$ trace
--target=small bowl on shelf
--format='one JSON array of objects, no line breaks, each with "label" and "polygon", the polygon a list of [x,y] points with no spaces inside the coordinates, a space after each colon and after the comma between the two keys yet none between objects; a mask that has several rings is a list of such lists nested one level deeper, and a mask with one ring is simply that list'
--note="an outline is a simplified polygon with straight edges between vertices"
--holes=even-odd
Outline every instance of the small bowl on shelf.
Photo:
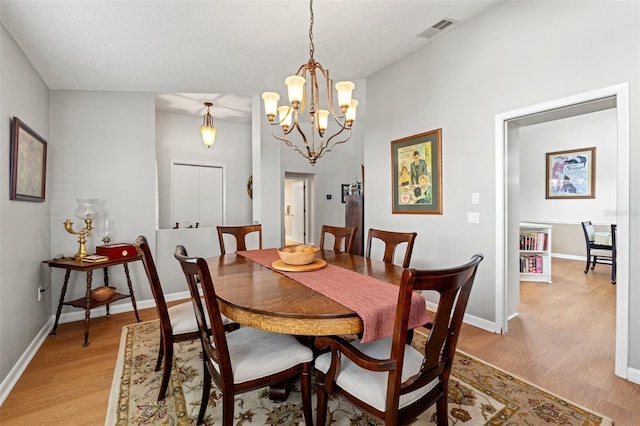
[{"label": "small bowl on shelf", "polygon": [[111,287],[103,286],[95,289],[91,291],[91,298],[95,301],[101,302],[109,299],[113,296],[115,292],[115,288]]},{"label": "small bowl on shelf", "polygon": [[283,262],[289,265],[307,265],[313,263],[320,248],[317,246],[306,244],[301,244],[297,245],[291,245],[282,247],[278,249],[278,254]]}]

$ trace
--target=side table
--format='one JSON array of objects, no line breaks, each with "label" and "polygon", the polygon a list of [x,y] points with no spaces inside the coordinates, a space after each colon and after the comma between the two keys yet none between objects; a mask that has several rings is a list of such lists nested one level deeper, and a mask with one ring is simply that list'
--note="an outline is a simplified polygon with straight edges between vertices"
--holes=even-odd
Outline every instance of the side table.
[{"label": "side table", "polygon": [[[90,311],[91,309],[99,306],[106,305],[107,316],[110,316],[109,308],[109,304],[118,300],[130,297],[137,322],[140,322],[129,271],[128,264],[142,259],[142,255],[137,255],[120,259],[97,262],[86,262],[72,258],[53,259],[42,261],[52,268],[60,268],[65,269],[64,283],[61,292],[56,314],[55,322],[52,330],[49,336],[55,336],[63,304],[85,309],[85,318],[84,347],[89,345],[88,339],[89,333]],[[92,282],[93,269],[104,269],[104,285],[109,286],[108,268],[117,265],[123,265],[129,290],[129,294],[115,292],[111,298],[103,301],[96,301],[91,298]],[[85,297],[69,301],[65,301],[65,296],[71,271],[78,271],[86,273],[86,293]]]}]

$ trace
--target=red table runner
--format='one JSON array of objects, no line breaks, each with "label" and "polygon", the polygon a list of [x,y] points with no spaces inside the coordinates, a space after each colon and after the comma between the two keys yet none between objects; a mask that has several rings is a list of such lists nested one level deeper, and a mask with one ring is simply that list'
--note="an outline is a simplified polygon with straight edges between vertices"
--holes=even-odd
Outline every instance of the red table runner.
[{"label": "red table runner", "polygon": [[[368,342],[392,335],[399,292],[398,286],[343,268],[328,263],[326,268],[314,271],[302,272],[278,272],[324,295],[354,311],[359,315],[363,322],[364,330],[362,342]],[[409,329],[423,325],[429,321],[424,297],[418,293],[413,293],[409,321]],[[236,253],[271,269],[273,261],[280,259],[276,249],[264,249],[260,250],[240,251]]]}]

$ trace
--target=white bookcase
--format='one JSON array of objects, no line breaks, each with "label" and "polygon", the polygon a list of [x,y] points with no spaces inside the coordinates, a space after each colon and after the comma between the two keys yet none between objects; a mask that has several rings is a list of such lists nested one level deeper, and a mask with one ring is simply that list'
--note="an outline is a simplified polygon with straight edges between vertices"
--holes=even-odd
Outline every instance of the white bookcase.
[{"label": "white bookcase", "polygon": [[520,225],[520,249],[519,253],[520,263],[520,281],[552,282],[551,277],[552,270],[551,263],[552,225],[523,222]]}]

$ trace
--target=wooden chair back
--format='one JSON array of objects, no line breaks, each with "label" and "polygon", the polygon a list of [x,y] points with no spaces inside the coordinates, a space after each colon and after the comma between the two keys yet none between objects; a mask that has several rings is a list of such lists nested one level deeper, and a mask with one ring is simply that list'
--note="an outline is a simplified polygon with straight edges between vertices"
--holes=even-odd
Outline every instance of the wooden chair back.
[{"label": "wooden chair back", "polygon": [[[224,392],[225,390],[233,392],[234,383],[230,357],[229,353],[221,314],[211,276],[206,260],[202,258],[193,258],[186,256],[185,246],[177,245],[174,255],[180,264],[186,279],[197,320],[200,337],[202,343],[205,365],[211,377],[217,386]],[[211,333],[208,332],[205,315],[208,315],[211,326]],[[205,305],[201,304],[204,298]],[[202,290],[202,297],[199,295]]]},{"label": "wooden chair back", "polygon": [[370,228],[368,231],[367,244],[365,257],[370,258],[371,254],[372,244],[374,238],[381,240],[385,244],[385,249],[382,261],[389,263],[393,263],[397,247],[401,244],[406,243],[405,253],[402,264],[403,268],[408,268],[410,264],[414,243],[417,233],[415,232],[398,232],[382,230]]},{"label": "wooden chair back", "polygon": [[[221,312],[207,261],[202,258],[191,258],[186,256],[186,251],[183,246],[177,246],[174,255],[179,262],[186,278],[197,320],[203,351],[205,369],[203,377],[203,391],[197,424],[202,424],[210,397],[212,381],[216,385],[222,396],[222,425],[229,426],[234,425],[234,396],[239,393],[283,382],[297,376],[301,376],[301,388],[304,420],[312,425],[311,382],[311,371],[313,363],[313,352],[291,336],[282,334],[265,332],[249,327],[242,327],[226,336]],[[288,358],[302,361],[294,365],[285,361],[281,370],[270,366],[264,367],[264,360]],[[237,374],[249,376],[243,380],[235,380],[229,346],[236,348],[234,357],[240,365],[245,365]],[[256,339],[256,344],[253,350],[247,350],[247,342],[251,342]],[[211,325],[211,332],[207,333],[206,314]],[[258,353],[258,360],[252,359]],[[252,375],[248,370],[255,370]]]},{"label": "wooden chair back", "polygon": [[349,253],[351,253],[354,238],[356,231],[356,227],[342,227],[323,225],[321,231],[320,244],[320,248],[324,250],[325,234],[332,234],[334,238],[333,251],[343,251]]},{"label": "wooden chair back", "polygon": [[[348,394],[347,398],[357,406],[383,420],[385,425],[396,425],[409,423],[433,404],[437,403],[438,424],[446,424],[448,414],[447,403],[448,381],[462,322],[478,266],[483,258],[483,254],[475,254],[468,263],[456,267],[434,270],[406,269],[402,276],[392,338],[389,358],[377,360],[366,357],[344,340],[340,343],[339,338],[327,337],[317,337],[316,347],[327,346],[331,347],[331,365],[324,378],[320,372],[318,381],[328,393],[347,393],[337,385],[335,380],[340,368],[340,358],[345,356],[363,368],[376,372],[388,372],[386,401],[385,410],[381,411],[362,402],[354,394]],[[430,331],[424,346],[424,357],[419,371],[403,382],[401,377],[407,346],[408,323],[412,292],[419,291],[436,291],[439,295],[438,307],[433,320],[429,325]],[[400,396],[429,385],[436,379],[438,385],[400,410],[399,406]],[[318,424],[324,424],[326,411],[326,394],[319,385],[318,398]],[[340,378],[345,381],[349,379],[343,376],[347,372],[342,370]]]},{"label": "wooden chair back", "polygon": [[615,243],[613,242],[615,225],[611,225],[612,239],[612,246],[606,245],[596,244],[595,239],[595,230],[591,221],[584,221],[586,222],[581,222],[586,244],[586,266],[584,272],[587,273],[589,269],[593,270],[596,264],[607,264],[612,265],[612,282],[615,282],[616,269],[615,254]]},{"label": "wooden chair back", "polygon": [[[151,289],[153,295],[160,324],[160,342],[159,349],[155,371],[159,371],[164,359],[164,365],[160,388],[158,396],[158,400],[164,399],[167,392],[173,358],[173,346],[174,342],[190,340],[198,338],[199,334],[194,321],[193,328],[186,327],[186,331],[175,335],[173,328],[171,318],[153,257],[147,240],[145,236],[139,236],[136,240],[136,246],[142,257],[144,267]],[[189,314],[189,310],[181,309],[184,307],[175,305],[172,309]]]},{"label": "wooden chair back", "polygon": [[616,241],[617,225],[615,224],[611,224],[612,247],[612,272],[611,281],[614,285],[617,280],[617,245]]},{"label": "wooden chair back", "polygon": [[259,249],[262,249],[262,224],[255,224],[257,225],[233,226],[217,226],[218,237],[220,246],[221,254],[226,254],[226,251],[223,234],[229,234],[235,236],[236,246],[236,252],[247,250],[246,239],[247,234],[258,232],[258,241]]}]

